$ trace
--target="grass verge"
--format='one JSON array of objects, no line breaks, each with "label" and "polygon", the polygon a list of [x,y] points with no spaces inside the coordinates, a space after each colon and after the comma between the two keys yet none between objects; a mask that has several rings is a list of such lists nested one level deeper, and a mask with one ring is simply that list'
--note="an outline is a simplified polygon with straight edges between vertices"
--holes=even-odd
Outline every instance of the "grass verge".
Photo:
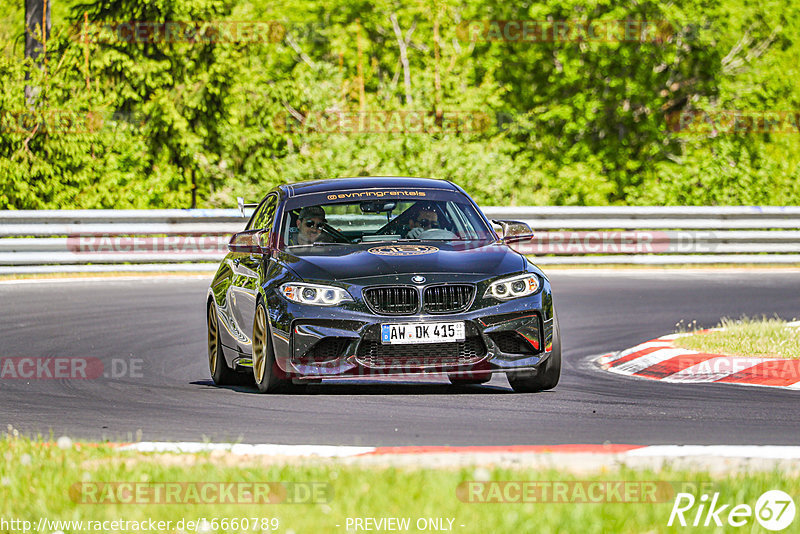
[{"label": "grass verge", "polygon": [[675,345],[681,347],[702,352],[732,356],[796,359],[800,359],[800,327],[791,327],[783,320],[776,318],[750,318],[745,317],[738,319],[723,318],[716,327],[722,329],[675,339]]},{"label": "grass verge", "polygon": [[[159,462],[158,455],[127,453],[102,444],[96,446],[52,445],[12,435],[1,441],[0,504],[3,520],[15,519],[37,525],[43,517],[50,522],[44,532],[96,532],[95,525],[105,532],[153,532],[151,528],[131,528],[131,522],[164,522],[156,530],[160,532],[282,532],[286,533],[355,532],[354,518],[394,518],[409,521],[408,532],[446,530],[467,533],[567,532],[596,533],[683,532],[687,527],[666,527],[678,492],[687,492],[699,499],[701,495],[719,493],[719,503],[754,505],[766,490],[781,489],[796,497],[800,488],[800,477],[777,471],[712,475],[705,473],[663,469],[659,471],[622,469],[577,477],[567,471],[473,467],[453,469],[389,468],[366,468],[329,460],[287,465],[220,465],[209,455],[202,455],[180,464]],[[275,504],[238,504],[254,495],[236,488],[253,488],[258,483],[276,483],[283,502]],[[173,495],[180,503],[152,504],[160,485],[177,482]],[[526,495],[497,481],[539,482],[538,490]],[[220,484],[240,484],[231,492],[233,502],[217,503]],[[762,532],[754,516],[745,528],[749,532]],[[83,525],[53,525],[53,521],[83,521]],[[189,529],[189,522],[203,518],[208,522]],[[688,521],[693,521],[698,506],[685,514]],[[227,527],[212,522],[227,517]],[[109,521],[127,521],[116,528]],[[6,526],[1,531],[19,531]],[[556,487],[567,488],[557,495]],[[242,529],[245,517],[250,525]],[[531,502],[495,502],[499,500]]]}]

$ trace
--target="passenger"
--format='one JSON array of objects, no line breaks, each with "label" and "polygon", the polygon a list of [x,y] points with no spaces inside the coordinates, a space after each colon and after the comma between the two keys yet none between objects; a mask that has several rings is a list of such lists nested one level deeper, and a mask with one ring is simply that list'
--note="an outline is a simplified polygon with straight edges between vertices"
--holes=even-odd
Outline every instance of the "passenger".
[{"label": "passenger", "polygon": [[322,234],[322,230],[327,223],[324,209],[319,206],[310,206],[302,209],[298,217],[297,223],[298,232],[292,240],[292,245],[309,245],[318,241]]}]

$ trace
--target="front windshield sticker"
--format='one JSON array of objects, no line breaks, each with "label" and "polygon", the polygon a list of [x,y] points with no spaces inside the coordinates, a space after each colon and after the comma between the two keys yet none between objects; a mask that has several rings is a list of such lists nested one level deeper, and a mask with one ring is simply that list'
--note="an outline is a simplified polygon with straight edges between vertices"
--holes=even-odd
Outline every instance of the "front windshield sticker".
[{"label": "front windshield sticker", "polygon": [[368,198],[371,197],[380,198],[385,196],[396,197],[426,197],[426,191],[416,191],[412,190],[408,191],[388,190],[390,191],[360,191],[344,193],[331,194],[327,195],[327,200],[348,199]]},{"label": "front windshield sticker", "polygon": [[431,246],[419,245],[391,245],[387,246],[381,246],[368,249],[368,252],[372,254],[384,256],[414,256],[434,253],[439,251],[439,248]]}]

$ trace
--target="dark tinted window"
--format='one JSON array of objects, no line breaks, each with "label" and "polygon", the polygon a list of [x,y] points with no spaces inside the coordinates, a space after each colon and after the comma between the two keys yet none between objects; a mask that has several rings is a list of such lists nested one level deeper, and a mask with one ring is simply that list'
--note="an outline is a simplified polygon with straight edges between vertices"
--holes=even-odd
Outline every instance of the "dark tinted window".
[{"label": "dark tinted window", "polygon": [[277,205],[277,195],[272,194],[259,207],[247,229],[250,230],[260,229],[267,230],[271,230],[274,223],[274,218]]},{"label": "dark tinted window", "polygon": [[[389,194],[364,194],[361,200],[354,200],[355,193],[348,192],[340,193],[305,195],[287,200],[281,224],[279,241],[286,246],[301,246],[318,243],[334,243],[354,246],[363,243],[402,241],[467,241],[493,239],[494,235],[483,218],[465,195],[450,191],[430,191],[420,190],[413,195]],[[305,215],[309,220],[301,219]]]}]

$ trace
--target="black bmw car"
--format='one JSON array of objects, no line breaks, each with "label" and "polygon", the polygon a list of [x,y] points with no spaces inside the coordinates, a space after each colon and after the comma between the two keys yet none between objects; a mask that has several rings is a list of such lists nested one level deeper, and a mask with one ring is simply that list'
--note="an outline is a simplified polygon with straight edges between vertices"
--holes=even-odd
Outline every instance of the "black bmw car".
[{"label": "black bmw car", "polygon": [[451,182],[431,179],[382,177],[333,179],[278,186],[257,205],[244,231],[231,236],[229,250],[210,286],[207,303],[209,366],[215,384],[231,384],[251,373],[260,392],[272,392],[329,378],[397,377],[424,374],[446,374],[453,384],[478,384],[490,380],[492,373],[505,373],[515,392],[551,390],[560,380],[561,340],[549,281],[540,269],[508,245],[531,233],[527,225],[510,221],[494,221],[502,230],[502,237],[463,189]]}]

